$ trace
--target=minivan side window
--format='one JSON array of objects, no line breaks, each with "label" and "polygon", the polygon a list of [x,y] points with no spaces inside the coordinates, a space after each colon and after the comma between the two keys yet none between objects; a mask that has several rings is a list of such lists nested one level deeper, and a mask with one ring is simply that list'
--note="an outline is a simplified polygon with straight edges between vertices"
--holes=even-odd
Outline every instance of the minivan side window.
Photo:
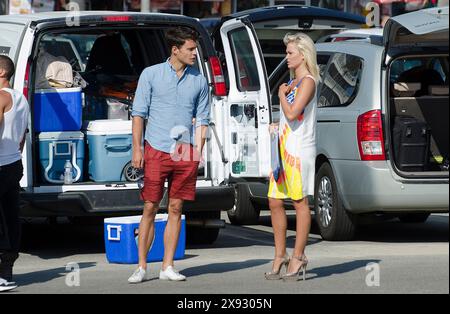
[{"label": "minivan side window", "polygon": [[319,96],[318,107],[341,107],[350,105],[357,95],[360,83],[363,67],[364,60],[362,58],[348,54],[338,53],[333,56],[333,57],[325,75]]},{"label": "minivan side window", "polygon": [[252,44],[247,29],[243,28],[240,28],[229,33],[229,37],[234,61],[237,84],[240,92],[253,91],[258,91],[261,89],[257,65],[254,55]]}]

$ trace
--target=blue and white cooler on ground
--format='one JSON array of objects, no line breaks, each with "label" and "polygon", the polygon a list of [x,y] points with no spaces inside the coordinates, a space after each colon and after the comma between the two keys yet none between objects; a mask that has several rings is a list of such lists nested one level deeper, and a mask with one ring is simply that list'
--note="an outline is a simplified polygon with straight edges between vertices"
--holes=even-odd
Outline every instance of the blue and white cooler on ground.
[{"label": "blue and white cooler on ground", "polygon": [[82,88],[66,88],[64,89],[51,89],[37,90],[34,95],[34,127],[36,132],[52,132],[75,131],[80,131],[82,124]]},{"label": "blue and white cooler on ground", "polygon": [[81,132],[44,132],[39,134],[39,152],[41,168],[41,181],[53,184],[64,184],[64,174],[66,161],[70,161],[72,165],[73,182],[83,181],[83,167],[85,151],[84,142],[84,134]]},{"label": "blue and white cooler on ground", "polygon": [[126,166],[132,159],[132,121],[116,120],[98,120],[89,122],[87,129],[87,134],[89,150],[89,175],[92,180],[96,182],[117,182],[124,181],[124,171]]},{"label": "blue and white cooler on ground", "polygon": [[[107,259],[109,263],[124,264],[137,264],[139,260],[138,249],[138,241],[139,227],[142,216],[134,216],[130,217],[110,218],[104,220],[104,232],[106,253]],[[155,222],[155,237],[147,258],[147,262],[159,262],[163,260],[164,256],[164,233],[168,218],[168,214],[157,214]],[[183,214],[182,219],[182,224],[180,236],[175,254],[175,260],[183,259],[185,255],[186,235],[186,226],[185,217]]]}]

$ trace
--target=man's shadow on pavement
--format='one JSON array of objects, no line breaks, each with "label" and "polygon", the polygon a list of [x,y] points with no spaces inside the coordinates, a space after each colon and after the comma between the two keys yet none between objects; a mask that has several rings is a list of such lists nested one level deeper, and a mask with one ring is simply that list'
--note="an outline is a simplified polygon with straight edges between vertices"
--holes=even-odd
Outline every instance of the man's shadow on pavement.
[{"label": "man's shadow on pavement", "polygon": [[259,266],[269,263],[272,260],[262,259],[255,260],[250,260],[246,261],[238,262],[218,263],[205,265],[184,269],[182,272],[182,274],[188,277],[193,277],[201,275],[212,274],[221,274],[229,272],[236,271]]},{"label": "man's shadow on pavement", "polygon": [[[30,285],[41,284],[49,282],[53,280],[67,276],[72,270],[69,266],[66,270],[66,267],[58,268],[29,273],[24,274],[14,275],[14,281],[21,287],[25,287]],[[95,267],[98,263],[88,262],[86,263],[78,263],[79,268],[80,270]]]}]

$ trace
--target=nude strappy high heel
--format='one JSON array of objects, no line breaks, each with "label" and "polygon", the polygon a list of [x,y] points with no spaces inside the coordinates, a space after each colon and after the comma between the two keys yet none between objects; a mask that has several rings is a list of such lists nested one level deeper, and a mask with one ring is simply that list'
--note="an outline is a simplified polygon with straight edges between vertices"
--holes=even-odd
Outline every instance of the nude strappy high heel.
[{"label": "nude strappy high heel", "polygon": [[[298,281],[301,277],[305,282],[306,278],[306,272],[308,264],[309,261],[305,255],[299,257],[294,256],[291,258],[299,260],[301,264],[296,272],[290,273],[285,274],[282,278],[283,280],[288,281]],[[300,275],[302,272],[302,278]]]},{"label": "nude strappy high heel", "polygon": [[274,259],[283,259],[283,261],[280,265],[278,270],[265,273],[265,279],[268,280],[279,280],[282,278],[281,273],[282,267],[285,266],[287,271],[290,261],[289,255],[287,254],[283,257],[277,257]]}]

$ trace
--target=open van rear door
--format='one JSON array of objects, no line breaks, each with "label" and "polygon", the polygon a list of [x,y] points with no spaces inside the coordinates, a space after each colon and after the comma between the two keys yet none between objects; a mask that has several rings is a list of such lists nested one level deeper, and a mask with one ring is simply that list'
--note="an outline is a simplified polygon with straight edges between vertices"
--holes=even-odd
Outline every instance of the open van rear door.
[{"label": "open van rear door", "polygon": [[268,177],[270,170],[270,145],[269,127],[270,117],[269,88],[265,65],[260,46],[252,25],[245,19],[233,19],[226,22],[221,26],[220,33],[224,50],[229,81],[229,94],[224,108],[225,122],[225,145],[229,160],[228,164],[231,177]]}]

